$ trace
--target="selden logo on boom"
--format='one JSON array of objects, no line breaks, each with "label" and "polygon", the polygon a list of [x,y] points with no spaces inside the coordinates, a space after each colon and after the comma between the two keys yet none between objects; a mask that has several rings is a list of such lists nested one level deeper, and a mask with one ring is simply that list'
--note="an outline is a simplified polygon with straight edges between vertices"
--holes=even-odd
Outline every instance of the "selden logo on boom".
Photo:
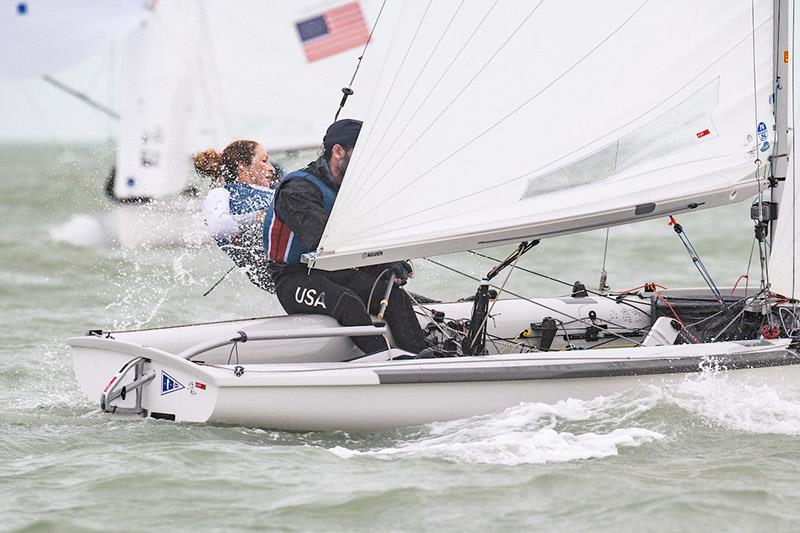
[{"label": "selden logo on boom", "polygon": [[365,259],[373,257],[378,257],[383,255],[383,252],[384,251],[380,250],[378,251],[364,252],[362,255],[362,259]]}]

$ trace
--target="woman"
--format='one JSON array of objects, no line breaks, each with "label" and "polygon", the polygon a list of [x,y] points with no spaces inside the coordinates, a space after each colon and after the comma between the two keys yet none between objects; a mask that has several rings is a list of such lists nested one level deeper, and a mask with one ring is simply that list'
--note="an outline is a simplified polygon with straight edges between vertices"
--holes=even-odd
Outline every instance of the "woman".
[{"label": "woman", "polygon": [[212,178],[212,187],[203,203],[203,214],[210,233],[217,243],[238,266],[245,269],[250,280],[261,289],[272,291],[272,284],[266,268],[266,261],[263,250],[263,232],[262,223],[265,211],[272,201],[274,193],[272,187],[276,185],[276,170],[263,147],[254,141],[240,140],[230,144],[220,153],[212,149],[194,155],[195,169],[201,174]]}]

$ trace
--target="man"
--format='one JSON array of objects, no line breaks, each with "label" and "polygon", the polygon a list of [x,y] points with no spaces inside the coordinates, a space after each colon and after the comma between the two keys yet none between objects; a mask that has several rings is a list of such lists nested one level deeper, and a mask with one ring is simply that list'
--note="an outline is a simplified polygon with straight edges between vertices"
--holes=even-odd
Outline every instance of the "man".
[{"label": "man", "polygon": [[[277,190],[272,208],[267,211],[264,227],[264,241],[279,301],[288,314],[310,313],[333,316],[342,326],[359,326],[372,324],[368,311],[376,314],[388,282],[381,274],[387,269],[397,275],[396,284],[403,285],[412,273],[410,265],[405,261],[372,267],[334,271],[310,270],[301,261],[301,255],[317,249],[347,168],[362,125],[361,121],[345,119],[333,123],[327,130],[323,140],[324,154],[304,169],[288,174]],[[416,354],[426,348],[426,343],[413,309],[411,300],[405,292],[396,288],[391,291],[387,309],[384,317],[399,348]],[[382,336],[352,337],[353,342],[367,355],[388,349]]]}]

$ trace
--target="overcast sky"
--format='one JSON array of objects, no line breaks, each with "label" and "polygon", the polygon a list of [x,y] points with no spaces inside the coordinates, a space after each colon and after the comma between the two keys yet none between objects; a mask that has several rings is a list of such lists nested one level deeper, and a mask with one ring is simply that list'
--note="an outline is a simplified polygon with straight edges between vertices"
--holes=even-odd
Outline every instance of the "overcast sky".
[{"label": "overcast sky", "polygon": [[[21,81],[0,81],[0,142],[6,143],[21,142],[48,142],[67,143],[105,141],[114,133],[115,122],[84,103],[41,80],[25,80]],[[63,81],[113,109],[116,103],[110,74],[115,56],[112,50],[106,50],[80,63],[52,74],[54,78]]]}]

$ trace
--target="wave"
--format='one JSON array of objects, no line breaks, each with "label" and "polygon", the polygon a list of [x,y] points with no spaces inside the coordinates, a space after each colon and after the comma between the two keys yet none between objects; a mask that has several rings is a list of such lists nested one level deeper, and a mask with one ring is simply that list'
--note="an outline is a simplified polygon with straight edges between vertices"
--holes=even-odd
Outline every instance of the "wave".
[{"label": "wave", "polygon": [[652,397],[629,395],[599,398],[589,401],[572,399],[551,405],[540,403],[524,403],[497,414],[472,417],[467,419],[427,425],[420,437],[391,447],[360,451],[338,446],[328,450],[341,458],[364,456],[389,459],[400,458],[434,458],[460,463],[506,465],[533,464],[600,458],[617,455],[622,447],[634,447],[661,439],[665,434],[633,425],[626,427],[612,427],[618,423],[652,407]]},{"label": "wave", "polygon": [[604,458],[619,455],[625,449],[650,444],[666,438],[683,438],[688,427],[691,432],[708,432],[709,428],[759,434],[800,435],[800,393],[772,378],[769,384],[759,377],[717,372],[704,372],[665,386],[641,386],[620,394],[586,401],[571,399],[553,404],[524,403],[499,413],[421,426],[415,434],[397,438],[381,447],[361,447],[357,441],[327,446],[328,451],[341,458],[370,457],[381,459],[435,459],[467,464],[511,465],[553,463]]},{"label": "wave", "polygon": [[730,430],[764,434],[800,435],[800,393],[792,389],[791,384],[773,380],[770,384],[754,377],[746,380],[735,374],[720,372],[708,372],[689,377],[667,390],[665,400],[685,410],[699,416],[708,422]]}]

